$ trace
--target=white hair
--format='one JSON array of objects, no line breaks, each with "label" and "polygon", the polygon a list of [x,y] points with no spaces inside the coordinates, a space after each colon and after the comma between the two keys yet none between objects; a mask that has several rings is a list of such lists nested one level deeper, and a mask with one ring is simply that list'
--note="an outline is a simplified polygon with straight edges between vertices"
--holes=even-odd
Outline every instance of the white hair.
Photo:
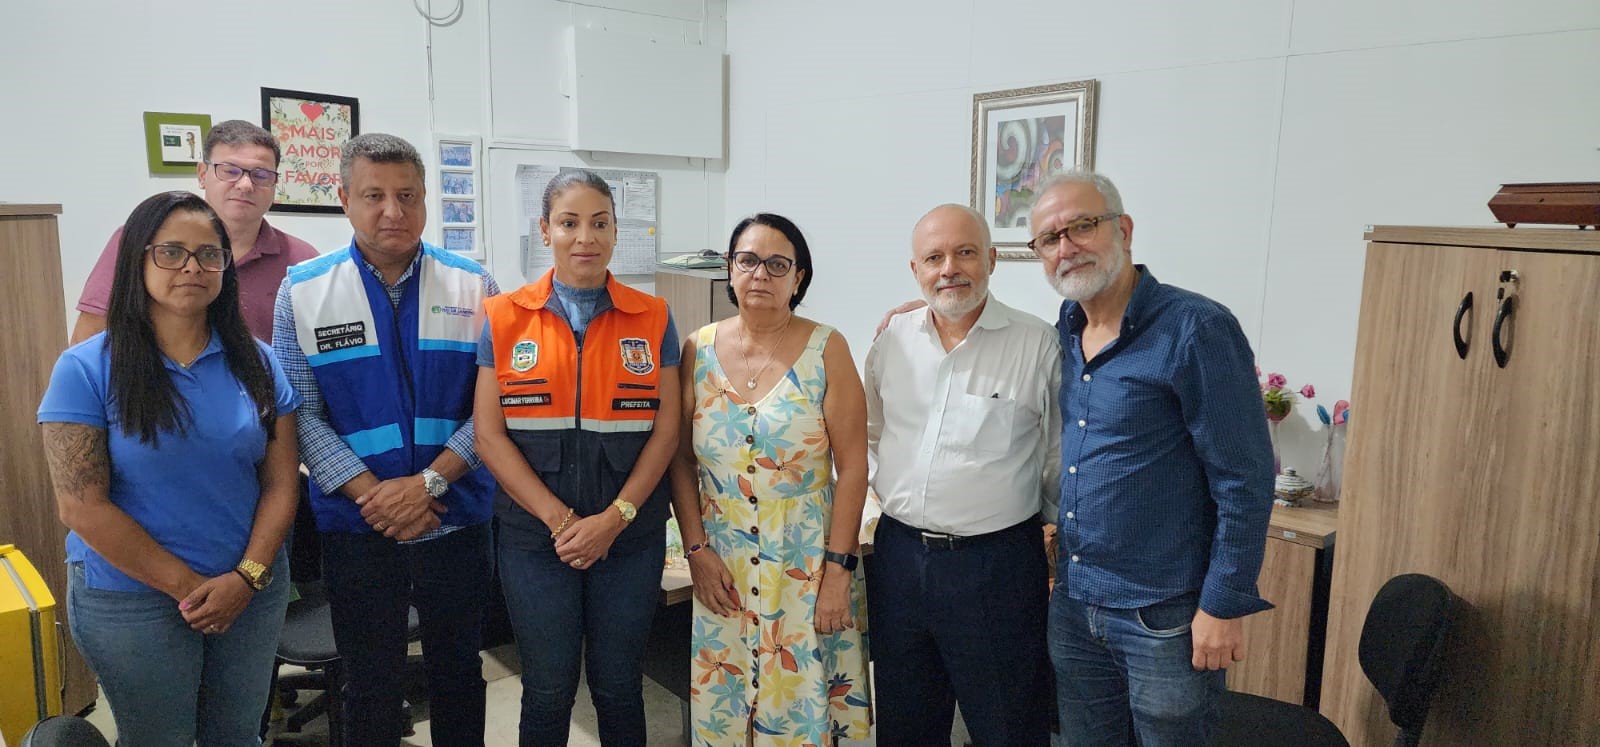
[{"label": "white hair", "polygon": [[1059,186],[1067,184],[1088,184],[1094,187],[1103,198],[1106,204],[1107,211],[1120,214],[1124,212],[1122,199],[1119,191],[1111,179],[1097,172],[1076,168],[1056,173],[1046,178],[1038,187],[1034,194],[1041,196]]}]

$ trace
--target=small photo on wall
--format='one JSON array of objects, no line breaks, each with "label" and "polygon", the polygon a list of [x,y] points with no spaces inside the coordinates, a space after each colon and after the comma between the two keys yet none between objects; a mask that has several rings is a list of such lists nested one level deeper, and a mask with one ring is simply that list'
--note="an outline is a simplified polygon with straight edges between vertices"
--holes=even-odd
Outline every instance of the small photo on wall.
[{"label": "small photo on wall", "polygon": [[448,200],[443,200],[443,222],[447,224],[475,224],[475,202],[470,200]]},{"label": "small photo on wall", "polygon": [[200,162],[203,136],[201,127],[197,125],[161,124],[160,129],[161,149],[162,161],[168,163],[182,163],[192,164]]},{"label": "small photo on wall", "polygon": [[474,173],[470,172],[441,171],[441,190],[446,195],[476,195]]},{"label": "small photo on wall", "polygon": [[209,115],[203,114],[160,112],[144,112],[143,116],[147,164],[151,174],[194,177],[195,165],[203,159],[204,140],[210,129],[211,119]]},{"label": "small photo on wall", "polygon": [[447,228],[443,230],[444,248],[449,251],[467,255],[475,255],[476,251],[475,240],[475,229],[469,228]]},{"label": "small photo on wall", "polygon": [[474,166],[473,149],[471,143],[441,142],[439,146],[440,150],[440,165],[444,167],[463,167],[470,168]]}]

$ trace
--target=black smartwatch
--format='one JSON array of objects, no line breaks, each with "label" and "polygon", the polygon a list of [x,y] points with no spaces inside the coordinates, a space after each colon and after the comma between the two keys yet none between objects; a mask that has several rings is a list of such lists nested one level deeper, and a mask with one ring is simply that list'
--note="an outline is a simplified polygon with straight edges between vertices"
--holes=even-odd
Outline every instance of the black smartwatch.
[{"label": "black smartwatch", "polygon": [[831,561],[838,564],[848,571],[854,571],[860,559],[855,555],[829,551],[825,551],[824,556],[824,561]]}]

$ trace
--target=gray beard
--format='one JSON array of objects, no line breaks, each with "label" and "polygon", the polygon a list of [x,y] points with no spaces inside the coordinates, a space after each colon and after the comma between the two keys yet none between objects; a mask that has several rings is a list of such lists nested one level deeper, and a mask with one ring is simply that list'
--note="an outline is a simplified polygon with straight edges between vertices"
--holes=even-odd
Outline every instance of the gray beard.
[{"label": "gray beard", "polygon": [[1068,300],[1080,302],[1091,299],[1108,288],[1127,263],[1127,256],[1122,240],[1113,241],[1112,251],[1104,262],[1091,265],[1089,272],[1064,276],[1059,273],[1062,265],[1057,264],[1058,273],[1048,276],[1049,282],[1059,295]]}]

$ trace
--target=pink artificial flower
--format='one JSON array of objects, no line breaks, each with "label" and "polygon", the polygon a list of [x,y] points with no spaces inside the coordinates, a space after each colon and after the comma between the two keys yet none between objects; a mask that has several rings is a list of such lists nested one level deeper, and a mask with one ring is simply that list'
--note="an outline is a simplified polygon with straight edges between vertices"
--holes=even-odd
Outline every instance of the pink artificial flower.
[{"label": "pink artificial flower", "polygon": [[1315,397],[1315,391],[1314,386],[1308,383],[1301,388],[1300,393],[1304,398],[1310,399]]},{"label": "pink artificial flower", "polygon": [[1269,388],[1281,388],[1287,385],[1287,381],[1286,377],[1279,373],[1271,373],[1267,375],[1266,381]]},{"label": "pink artificial flower", "polygon": [[1347,418],[1347,413],[1349,409],[1349,402],[1345,400],[1340,400],[1335,403],[1333,410],[1332,421],[1333,425],[1345,425]]}]

